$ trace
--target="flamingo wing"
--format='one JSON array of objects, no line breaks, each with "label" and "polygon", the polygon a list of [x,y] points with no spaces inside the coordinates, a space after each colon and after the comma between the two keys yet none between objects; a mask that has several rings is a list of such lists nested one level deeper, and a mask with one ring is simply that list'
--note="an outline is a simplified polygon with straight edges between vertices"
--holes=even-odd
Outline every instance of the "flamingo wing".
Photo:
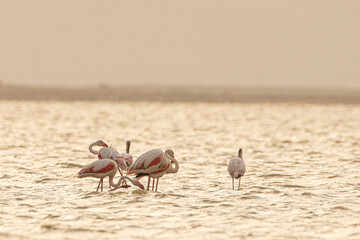
[{"label": "flamingo wing", "polygon": [[236,158],[232,158],[229,162],[228,169],[229,174],[232,175],[233,175],[239,164],[239,160],[238,157],[234,157]]},{"label": "flamingo wing", "polygon": [[244,175],[246,168],[245,163],[243,159],[238,157],[234,157],[236,158],[231,159],[229,163],[228,170],[230,175],[232,176],[237,172],[241,173],[241,175]]},{"label": "flamingo wing", "polygon": [[159,149],[153,149],[143,154],[134,162],[133,166],[129,169],[128,174],[135,173],[143,172],[144,173],[149,173],[157,170],[161,166],[165,164],[165,165],[168,163],[164,163],[164,160],[167,161],[165,156],[163,152]]},{"label": "flamingo wing", "polygon": [[79,175],[87,173],[105,173],[112,170],[116,167],[116,163],[113,160],[109,159],[101,159],[92,163],[86,167],[80,170],[77,174]]},{"label": "flamingo wing", "polygon": [[239,164],[237,168],[237,171],[241,173],[241,177],[242,176],[244,175],[246,170],[246,166],[245,162],[241,157],[239,163]]},{"label": "flamingo wing", "polygon": [[117,150],[112,147],[104,147],[99,150],[99,154],[98,155],[99,159],[109,159],[116,160],[119,155],[120,157],[120,155]]},{"label": "flamingo wing", "polygon": [[104,147],[100,149],[98,154],[98,158],[101,159],[107,159],[111,157],[111,152],[108,147]]},{"label": "flamingo wing", "polygon": [[111,146],[109,147],[108,147],[111,151],[112,157],[116,157],[115,158],[119,156],[120,156],[119,152],[114,148]]}]

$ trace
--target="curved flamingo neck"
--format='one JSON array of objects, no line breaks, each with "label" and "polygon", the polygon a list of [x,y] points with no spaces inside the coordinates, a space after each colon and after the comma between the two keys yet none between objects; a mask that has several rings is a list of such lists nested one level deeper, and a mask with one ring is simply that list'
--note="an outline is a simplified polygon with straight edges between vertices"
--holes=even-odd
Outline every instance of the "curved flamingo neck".
[{"label": "curved flamingo neck", "polygon": [[165,153],[167,158],[171,160],[171,162],[175,163],[175,167],[174,169],[171,163],[170,164],[170,165],[166,172],[169,173],[174,173],[178,172],[179,168],[179,165],[177,161],[174,157],[170,156],[169,151],[170,150],[166,150],[166,152]]},{"label": "curved flamingo neck", "polygon": [[120,177],[120,178],[117,183],[114,183],[113,181],[115,174],[109,177],[109,182],[112,187],[117,188],[121,184],[124,177],[125,176]]},{"label": "curved flamingo neck", "polygon": [[131,177],[125,176],[121,177],[124,178],[125,178],[129,180],[133,185],[138,186],[138,181],[130,178]]},{"label": "curved flamingo neck", "polygon": [[94,150],[93,148],[94,146],[98,146],[99,145],[95,143],[91,143],[93,144],[90,144],[89,149],[90,152],[97,155],[99,154],[99,151]]},{"label": "curved flamingo neck", "polygon": [[178,172],[179,168],[179,165],[176,159],[173,160],[173,161],[175,164],[175,168],[172,167],[172,164],[170,164],[170,166],[167,172],[170,173],[174,173]]},{"label": "curved flamingo neck", "polygon": [[119,182],[115,183],[113,181],[115,174],[113,177],[112,175],[109,179],[110,185],[115,188],[119,187],[125,177],[127,179],[134,185],[137,186],[139,185],[137,180],[132,179],[127,176],[121,176],[118,181]]}]

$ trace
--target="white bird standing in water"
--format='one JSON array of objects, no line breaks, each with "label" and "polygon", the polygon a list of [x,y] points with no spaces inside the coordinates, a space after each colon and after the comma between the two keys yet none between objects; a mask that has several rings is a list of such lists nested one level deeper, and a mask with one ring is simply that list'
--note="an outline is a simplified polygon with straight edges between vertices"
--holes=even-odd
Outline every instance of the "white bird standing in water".
[{"label": "white bird standing in water", "polygon": [[[159,149],[153,149],[143,154],[136,160],[132,166],[128,171],[127,174],[136,174],[136,179],[140,179],[144,176],[148,176],[148,181],[147,190],[149,190],[150,183],[150,179],[153,178],[153,183],[152,190],[154,190],[154,184],[155,178],[157,179],[155,192],[157,191],[158,183],[159,179],[165,174],[170,173],[176,173],[179,169],[179,165],[176,159],[175,159],[173,150],[169,149],[164,152]],[[173,162],[175,165],[175,169],[172,165]]]},{"label": "white bird standing in water", "polygon": [[234,191],[234,178],[239,180],[238,190],[240,190],[240,181],[242,176],[244,176],[246,169],[245,161],[243,160],[242,155],[242,149],[239,149],[238,156],[234,158],[233,158],[229,161],[228,170],[229,173],[232,178],[232,188]]}]

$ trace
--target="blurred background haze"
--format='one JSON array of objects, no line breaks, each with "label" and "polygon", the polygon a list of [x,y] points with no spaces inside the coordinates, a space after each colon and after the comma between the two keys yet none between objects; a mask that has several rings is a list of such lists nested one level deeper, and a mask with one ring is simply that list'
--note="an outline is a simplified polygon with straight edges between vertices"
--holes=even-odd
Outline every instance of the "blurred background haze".
[{"label": "blurred background haze", "polygon": [[160,85],[186,86],[190,85],[209,86],[253,86],[350,88],[360,89],[360,1],[352,0],[339,1],[323,0],[232,1],[197,0],[169,1],[97,1],[93,0],[81,1],[66,0],[60,1],[34,0],[30,1],[18,0],[12,1],[0,0],[0,78],[3,84],[46,86],[96,86],[101,85],[116,86]]}]

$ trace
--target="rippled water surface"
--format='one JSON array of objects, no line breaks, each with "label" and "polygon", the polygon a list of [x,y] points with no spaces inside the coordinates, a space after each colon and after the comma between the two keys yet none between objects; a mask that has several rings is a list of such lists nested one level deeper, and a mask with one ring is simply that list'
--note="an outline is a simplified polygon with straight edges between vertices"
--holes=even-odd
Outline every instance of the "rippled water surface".
[{"label": "rippled water surface", "polygon": [[[360,239],[360,105],[267,104],[141,103],[87,102],[31,102],[1,101],[0,106],[0,153],[1,157],[0,172],[0,238],[15,239],[228,239]],[[144,152],[154,148],[173,149],[181,167],[178,173],[166,175],[160,179],[158,192],[147,192],[134,187],[108,192],[107,183],[104,192],[96,192],[97,179],[88,178],[78,179],[75,174],[82,168],[97,158],[88,151],[89,144],[98,139],[102,139],[124,153],[126,139],[132,139],[131,151],[135,159]],[[227,171],[228,160],[235,156],[241,146],[248,170],[243,178],[240,191],[231,191],[231,179]],[[146,185],[145,177],[141,182]]]}]

